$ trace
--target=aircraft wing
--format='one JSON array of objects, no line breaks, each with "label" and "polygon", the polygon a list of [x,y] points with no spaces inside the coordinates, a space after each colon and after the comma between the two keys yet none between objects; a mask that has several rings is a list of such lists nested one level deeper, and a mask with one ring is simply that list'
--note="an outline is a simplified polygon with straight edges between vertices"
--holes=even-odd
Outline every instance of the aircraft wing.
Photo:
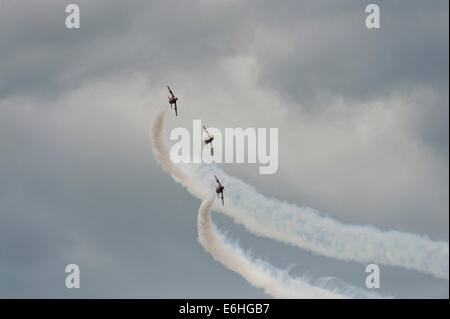
[{"label": "aircraft wing", "polygon": [[168,85],[167,87],[172,97],[173,99],[174,97],[174,95],[172,91]]},{"label": "aircraft wing", "polygon": [[210,136],[211,138],[211,136],[208,131],[205,125],[203,125],[204,130],[209,138]]}]

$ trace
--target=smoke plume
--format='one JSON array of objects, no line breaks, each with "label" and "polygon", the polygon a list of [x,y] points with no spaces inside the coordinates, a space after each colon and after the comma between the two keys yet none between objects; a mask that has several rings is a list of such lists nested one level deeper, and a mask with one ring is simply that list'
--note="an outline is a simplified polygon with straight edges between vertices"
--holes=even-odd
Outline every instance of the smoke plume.
[{"label": "smoke plume", "polygon": [[236,178],[229,176],[215,165],[193,164],[181,166],[173,164],[170,159],[169,152],[162,138],[165,110],[157,115],[151,132],[153,149],[156,158],[164,170],[196,197],[205,200],[214,184],[213,174],[218,175],[226,188],[226,206],[213,204],[213,208],[233,218],[235,222],[241,224],[248,230],[257,235],[271,238],[289,244],[326,256],[342,260],[350,260],[366,264],[373,263],[397,266],[432,274],[437,277],[449,279],[449,242],[433,241],[425,236],[395,231],[382,231],[370,226],[347,225],[322,215],[312,208],[299,206],[261,195],[251,186]]}]

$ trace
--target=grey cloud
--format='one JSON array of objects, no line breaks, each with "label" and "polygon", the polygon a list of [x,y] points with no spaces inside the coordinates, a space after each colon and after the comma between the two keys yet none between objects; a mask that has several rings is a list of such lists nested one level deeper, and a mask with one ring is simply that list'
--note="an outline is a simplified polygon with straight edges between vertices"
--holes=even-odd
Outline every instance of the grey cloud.
[{"label": "grey cloud", "polygon": [[[3,0],[0,5],[0,297],[267,297],[212,260],[197,243],[195,220],[199,202],[159,170],[152,156],[147,129],[156,107],[166,104],[164,86],[175,82],[183,116],[173,120],[170,125],[187,125],[193,116],[209,118],[218,127],[237,125],[280,126],[280,169],[278,175],[259,177],[253,165],[225,168],[253,184],[265,194],[312,206],[346,223],[373,223],[379,227],[415,231],[448,240],[448,171],[448,1],[379,2],[382,12],[382,29],[372,32],[363,28],[364,6],[350,1],[283,2],[265,1],[204,2],[200,1],[77,1],[81,9],[81,30],[66,30],[63,1],[17,1]],[[215,222],[241,240],[242,244],[281,268],[299,263],[298,274],[332,275],[361,286],[361,265],[342,263],[253,236],[223,217],[215,216]],[[406,297],[448,297],[448,282],[397,269],[387,269],[385,277],[392,281],[385,290]],[[352,118],[380,102],[388,111],[366,123],[369,128],[386,126],[386,137],[370,140],[381,143],[365,150],[362,144],[353,144],[352,129],[335,129],[353,126]],[[82,290],[69,292],[63,285],[65,264],[79,262],[82,272]],[[389,170],[406,157],[405,171],[409,184]],[[255,62],[255,83],[247,83],[246,57]],[[329,152],[320,144],[308,146],[308,142],[333,146],[339,143],[346,152]],[[420,150],[412,153],[392,142],[393,137]],[[396,125],[385,125],[392,110]],[[406,108],[396,108],[395,101],[411,103]],[[277,107],[288,113],[287,118],[280,115]],[[343,102],[342,110],[335,105],[340,98]]]}]

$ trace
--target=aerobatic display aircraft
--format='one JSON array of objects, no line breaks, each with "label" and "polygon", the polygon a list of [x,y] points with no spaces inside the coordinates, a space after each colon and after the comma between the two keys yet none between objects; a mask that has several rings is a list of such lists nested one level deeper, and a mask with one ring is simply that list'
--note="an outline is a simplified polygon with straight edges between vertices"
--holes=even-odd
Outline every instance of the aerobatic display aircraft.
[{"label": "aerobatic display aircraft", "polygon": [[171,105],[171,109],[174,105],[175,114],[177,117],[177,102],[178,98],[176,97],[175,96],[169,86],[167,86],[168,89],[171,96],[168,96],[170,107]]},{"label": "aerobatic display aircraft", "polygon": [[222,186],[219,180],[216,175],[214,175],[217,183],[218,183],[218,186],[216,188],[216,192],[219,198],[219,194],[221,194],[222,205],[223,204],[224,206],[224,193],[223,195],[224,186]]},{"label": "aerobatic display aircraft", "polygon": [[206,138],[204,140],[205,144],[209,144],[210,146],[211,157],[212,156],[214,156],[214,151],[212,142],[214,139],[214,138],[207,130],[206,126],[204,125],[202,125],[204,130],[206,134]]}]

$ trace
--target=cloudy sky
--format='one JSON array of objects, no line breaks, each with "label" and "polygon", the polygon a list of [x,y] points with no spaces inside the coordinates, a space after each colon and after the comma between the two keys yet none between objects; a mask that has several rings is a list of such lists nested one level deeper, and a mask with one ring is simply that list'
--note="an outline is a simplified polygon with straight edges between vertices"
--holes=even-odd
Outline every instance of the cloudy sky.
[{"label": "cloudy sky", "polygon": [[[275,175],[258,175],[258,165],[221,165],[227,172],[255,186],[261,193],[300,205],[308,205],[341,222],[416,233],[449,242],[449,39],[449,1],[378,1],[381,11],[381,30],[365,28],[365,6],[371,2],[337,1],[157,1],[79,0],[81,29],[66,29],[65,1],[0,0],[0,297],[48,297],[227,298],[268,297],[262,290],[251,287],[244,279],[214,261],[197,242],[196,215],[200,203],[161,170],[153,157],[148,129],[157,112],[168,107],[166,85],[170,84],[179,98],[179,117],[170,116],[168,127],[192,127],[192,119],[201,119],[215,127],[279,127],[279,169]],[[281,268],[293,267],[292,273],[311,277],[334,276],[364,289],[365,265],[335,260],[251,234],[225,216],[216,214],[213,221],[245,249]],[[448,281],[397,267],[381,266],[381,292],[398,297],[449,297]],[[65,287],[65,265],[76,262],[81,268],[81,288],[69,290]]]}]

